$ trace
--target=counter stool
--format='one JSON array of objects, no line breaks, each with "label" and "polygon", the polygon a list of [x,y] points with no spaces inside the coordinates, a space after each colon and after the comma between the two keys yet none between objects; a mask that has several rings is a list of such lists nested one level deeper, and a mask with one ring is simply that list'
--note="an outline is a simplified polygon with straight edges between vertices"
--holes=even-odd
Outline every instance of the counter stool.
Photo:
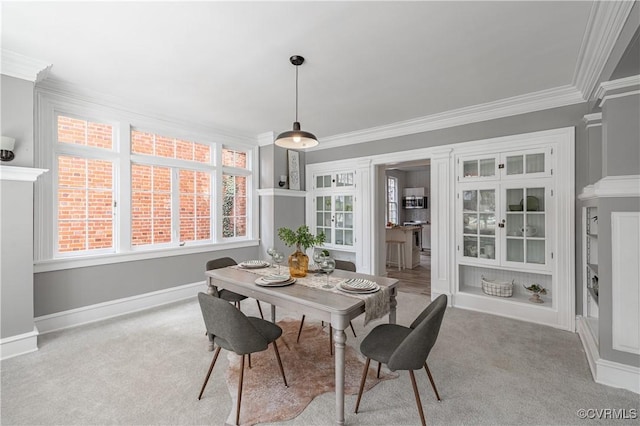
[{"label": "counter stool", "polygon": [[387,260],[387,264],[390,265],[391,263],[391,253],[394,248],[397,248],[397,265],[399,271],[406,267],[405,256],[405,252],[404,248],[405,242],[404,240],[387,240],[386,242]]}]

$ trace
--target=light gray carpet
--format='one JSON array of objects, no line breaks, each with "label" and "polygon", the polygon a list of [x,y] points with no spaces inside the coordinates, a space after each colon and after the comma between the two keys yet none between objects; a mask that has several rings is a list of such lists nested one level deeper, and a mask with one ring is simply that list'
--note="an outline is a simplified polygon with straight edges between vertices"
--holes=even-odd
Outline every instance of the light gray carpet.
[{"label": "light gray carpet", "polygon": [[[233,408],[224,378],[228,357],[220,357],[206,391],[207,398],[198,402],[197,396],[211,359],[196,298],[188,301],[39,337],[39,352],[7,360],[2,363],[1,386],[1,425],[131,424],[143,425],[223,424]],[[428,361],[443,401],[437,404],[424,370],[416,373],[428,424],[610,424],[614,421],[581,420],[576,415],[577,410],[583,408],[640,410],[638,394],[593,383],[578,335],[547,327],[459,309],[447,309],[440,336]],[[352,414],[356,396],[346,397],[346,424],[370,424],[385,425],[420,424],[408,374],[402,371],[399,378],[381,383],[364,395],[360,414]],[[301,425],[328,425],[334,422],[334,393],[329,393],[316,398],[300,416],[284,424]],[[408,325],[427,303],[426,296],[400,293],[398,299],[398,323]],[[358,340],[347,330],[348,343],[356,346],[377,321],[363,329],[362,318],[354,320]],[[245,301],[242,308],[248,314],[257,315],[256,303]],[[300,318],[298,314],[278,310],[278,317]],[[637,420],[614,422],[640,424]]]}]

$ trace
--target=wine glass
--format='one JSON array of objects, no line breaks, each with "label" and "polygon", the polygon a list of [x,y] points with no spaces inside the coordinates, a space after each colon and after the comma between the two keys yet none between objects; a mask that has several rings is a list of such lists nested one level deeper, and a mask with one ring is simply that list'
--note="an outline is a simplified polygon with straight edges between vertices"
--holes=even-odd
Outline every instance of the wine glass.
[{"label": "wine glass", "polygon": [[317,276],[321,275],[322,270],[321,272],[320,266],[322,261],[325,257],[325,256],[322,250],[317,250],[313,252],[313,258],[316,268],[317,266],[318,272],[316,275]]},{"label": "wine glass", "polygon": [[278,265],[278,274],[280,274],[281,269],[280,271],[281,264],[284,260],[285,258],[284,254],[281,252],[277,251],[272,255],[273,259]]},{"label": "wine glass", "polygon": [[335,260],[330,257],[324,257],[321,262],[320,265],[321,269],[326,273],[327,277],[326,284],[322,286],[324,287],[322,288],[332,288],[333,286],[329,284],[329,275],[334,271],[336,266],[335,261]]},{"label": "wine glass", "polygon": [[271,258],[271,267],[274,267],[273,262],[274,264],[274,254],[276,253],[276,249],[274,247],[270,247],[267,249],[267,253]]}]

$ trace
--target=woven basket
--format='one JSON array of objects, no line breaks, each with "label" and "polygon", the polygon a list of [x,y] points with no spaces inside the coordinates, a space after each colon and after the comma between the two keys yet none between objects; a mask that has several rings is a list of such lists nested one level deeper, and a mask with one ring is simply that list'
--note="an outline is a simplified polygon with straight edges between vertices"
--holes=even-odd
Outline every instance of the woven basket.
[{"label": "woven basket", "polygon": [[490,280],[482,277],[482,289],[485,294],[493,296],[504,297],[512,297],[513,293],[513,282],[503,282],[494,280]]}]

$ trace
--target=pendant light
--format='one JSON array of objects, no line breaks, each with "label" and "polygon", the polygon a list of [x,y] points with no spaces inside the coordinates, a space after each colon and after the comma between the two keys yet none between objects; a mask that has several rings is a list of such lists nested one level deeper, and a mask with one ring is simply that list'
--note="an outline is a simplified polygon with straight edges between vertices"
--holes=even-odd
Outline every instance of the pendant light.
[{"label": "pendant light", "polygon": [[275,143],[278,146],[290,149],[304,149],[313,147],[318,145],[318,140],[312,133],[301,130],[299,121],[298,120],[298,67],[304,63],[304,57],[298,55],[290,56],[290,61],[296,68],[296,112],[295,121],[293,124],[293,130],[283,132],[276,138]]}]

